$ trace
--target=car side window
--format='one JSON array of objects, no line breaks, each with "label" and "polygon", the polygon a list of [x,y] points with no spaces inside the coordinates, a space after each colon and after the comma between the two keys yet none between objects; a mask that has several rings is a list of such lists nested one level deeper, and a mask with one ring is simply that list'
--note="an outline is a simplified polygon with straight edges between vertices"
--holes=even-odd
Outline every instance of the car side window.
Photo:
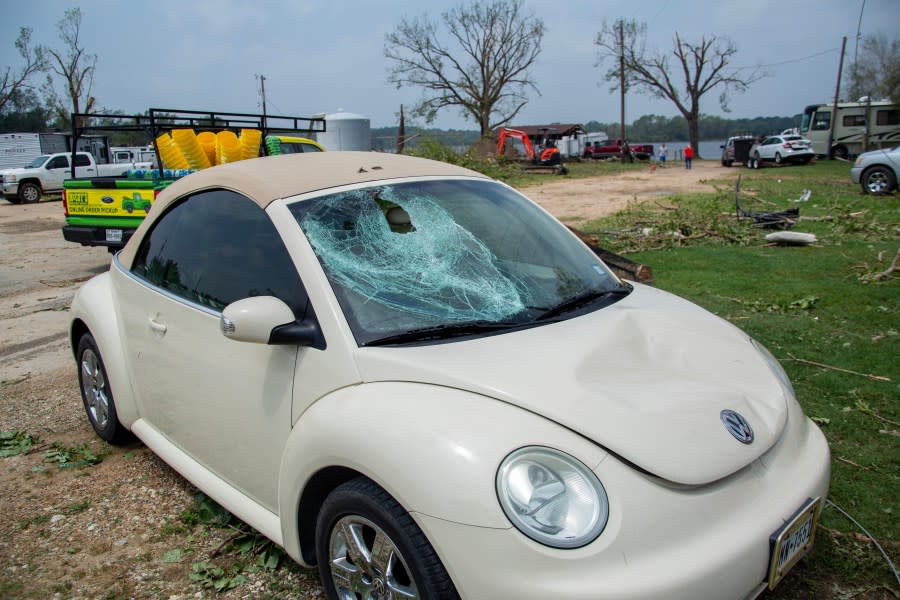
[{"label": "car side window", "polygon": [[274,226],[265,211],[248,198],[230,190],[209,190],[186,197],[173,206],[156,221],[141,243],[132,266],[132,273],[151,284],[188,301],[219,311],[232,302],[248,297],[270,295],[283,300],[300,320],[305,316],[307,298],[296,269]]},{"label": "car side window", "polygon": [[84,154],[76,154],[75,159],[75,167],[84,166],[90,166],[91,162],[88,156]]}]

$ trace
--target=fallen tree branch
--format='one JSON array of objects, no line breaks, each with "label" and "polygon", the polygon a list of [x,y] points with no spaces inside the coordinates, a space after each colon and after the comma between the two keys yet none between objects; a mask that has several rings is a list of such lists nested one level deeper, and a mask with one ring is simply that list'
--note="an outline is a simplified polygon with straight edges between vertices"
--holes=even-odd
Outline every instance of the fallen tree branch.
[{"label": "fallen tree branch", "polygon": [[865,377],[872,380],[889,382],[892,380],[888,377],[871,374],[863,373],[812,361],[798,358],[789,353],[790,359],[800,363],[825,369]]},{"label": "fallen tree branch", "polygon": [[846,464],[862,469],[866,471],[871,471],[872,469],[858,464],[848,459],[839,456],[835,459]]},{"label": "fallen tree branch", "polygon": [[243,536],[246,535],[246,531],[239,530],[227,538],[216,548],[210,553],[210,558],[213,558],[219,555],[227,546]]},{"label": "fallen tree branch", "polygon": [[893,273],[898,271],[898,263],[900,263],[900,249],[898,249],[897,253],[891,263],[890,267],[886,270],[882,272],[873,275],[872,278],[877,281],[880,280],[885,279]]},{"label": "fallen tree branch", "polygon": [[[849,532],[849,533],[830,528],[819,523],[817,526],[818,529],[823,531],[834,537],[841,538],[850,538],[857,541],[871,544],[874,541],[867,536],[856,532]],[[886,546],[890,542],[885,542]]]}]

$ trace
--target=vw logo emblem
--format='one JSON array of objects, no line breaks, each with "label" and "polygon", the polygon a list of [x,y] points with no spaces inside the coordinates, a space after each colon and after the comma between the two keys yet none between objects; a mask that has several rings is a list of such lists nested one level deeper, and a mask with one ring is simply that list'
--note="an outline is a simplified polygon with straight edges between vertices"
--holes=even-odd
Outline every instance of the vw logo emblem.
[{"label": "vw logo emblem", "polygon": [[726,409],[721,411],[720,417],[725,427],[732,436],[740,442],[744,444],[751,444],[754,439],[754,433],[748,421],[741,415],[735,411]]}]

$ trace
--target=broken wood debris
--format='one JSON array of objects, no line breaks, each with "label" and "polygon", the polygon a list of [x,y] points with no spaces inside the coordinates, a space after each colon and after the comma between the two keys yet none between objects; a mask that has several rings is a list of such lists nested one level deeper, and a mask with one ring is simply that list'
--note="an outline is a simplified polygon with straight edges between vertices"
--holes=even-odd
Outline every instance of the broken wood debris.
[{"label": "broken wood debris", "polygon": [[566,226],[580,239],[608,266],[621,278],[648,284],[652,284],[653,280],[652,270],[650,266],[638,263],[600,247],[598,237],[581,231],[572,227]]}]

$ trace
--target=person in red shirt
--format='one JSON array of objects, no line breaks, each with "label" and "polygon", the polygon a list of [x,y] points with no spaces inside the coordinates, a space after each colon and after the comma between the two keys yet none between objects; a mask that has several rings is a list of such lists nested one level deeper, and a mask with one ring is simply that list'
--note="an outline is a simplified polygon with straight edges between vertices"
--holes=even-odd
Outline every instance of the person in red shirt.
[{"label": "person in red shirt", "polygon": [[693,150],[689,143],[684,150],[684,156],[685,168],[690,170],[692,166]]}]

